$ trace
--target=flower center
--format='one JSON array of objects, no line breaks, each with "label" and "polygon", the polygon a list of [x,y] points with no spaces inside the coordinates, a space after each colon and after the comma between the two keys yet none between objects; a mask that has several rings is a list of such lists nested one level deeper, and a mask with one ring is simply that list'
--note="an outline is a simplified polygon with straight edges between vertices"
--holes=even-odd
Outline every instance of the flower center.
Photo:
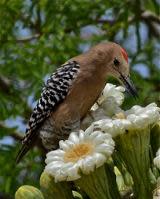
[{"label": "flower center", "polygon": [[75,146],[66,152],[64,156],[64,161],[67,162],[75,162],[81,158],[83,158],[92,153],[93,151],[93,145],[90,143],[81,143],[83,144],[79,144]]},{"label": "flower center", "polygon": [[126,119],[126,117],[124,113],[120,112],[116,114],[115,113],[115,118],[118,119]]}]

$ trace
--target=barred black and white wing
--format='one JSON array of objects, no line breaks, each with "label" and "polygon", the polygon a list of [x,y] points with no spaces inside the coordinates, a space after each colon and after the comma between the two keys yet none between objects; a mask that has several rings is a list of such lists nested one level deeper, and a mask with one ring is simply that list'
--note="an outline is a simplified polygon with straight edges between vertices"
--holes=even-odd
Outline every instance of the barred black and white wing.
[{"label": "barred black and white wing", "polygon": [[78,73],[80,67],[78,63],[74,61],[68,61],[61,67],[57,69],[55,73],[53,73],[47,81],[45,86],[42,91],[41,96],[41,97],[38,101],[36,107],[35,107],[31,116],[28,123],[28,127],[26,130],[26,134],[22,141],[22,147],[19,152],[16,159],[17,164],[20,160],[30,148],[37,136],[37,131],[36,131],[45,120],[49,117],[51,113],[58,104],[62,102],[65,98],[73,81],[76,77]]}]

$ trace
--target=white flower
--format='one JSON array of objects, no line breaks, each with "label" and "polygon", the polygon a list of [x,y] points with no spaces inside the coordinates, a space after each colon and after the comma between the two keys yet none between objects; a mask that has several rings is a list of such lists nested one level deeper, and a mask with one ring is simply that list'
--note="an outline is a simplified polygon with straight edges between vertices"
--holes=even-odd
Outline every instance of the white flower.
[{"label": "white flower", "polygon": [[154,190],[153,199],[160,199],[160,186],[159,186]]},{"label": "white flower", "polygon": [[160,148],[159,148],[156,154],[156,156],[153,161],[154,161],[154,165],[158,168],[160,169]]},{"label": "white flower", "polygon": [[92,110],[96,111],[99,107],[103,108],[107,116],[111,116],[115,113],[119,112],[121,110],[120,107],[122,104],[124,100],[124,96],[123,92],[125,91],[124,87],[120,86],[116,87],[115,85],[108,83],[107,83],[101,95],[98,99],[96,105],[95,103],[91,109]]},{"label": "white flower", "polygon": [[115,114],[123,111],[120,107],[124,100],[124,96],[123,92],[125,91],[124,87],[120,86],[116,87],[115,85],[108,83],[107,83],[105,87],[97,101],[92,107],[88,115],[82,120],[81,125],[82,129],[86,129],[89,126],[95,121],[110,118]]},{"label": "white flower", "polygon": [[109,83],[108,82],[103,90],[101,95],[98,100],[99,105],[100,104],[104,103],[102,102],[109,99],[110,98],[111,100],[111,98],[115,100],[119,106],[122,105],[122,104],[124,100],[124,96],[123,92],[125,91],[125,88],[121,86],[116,87],[115,85]]},{"label": "white flower", "polygon": [[69,137],[68,140],[62,141],[62,139],[59,143],[60,147],[61,148],[56,150],[52,151],[47,154],[45,171],[54,177],[56,182],[59,181],[72,181],[77,179],[81,177],[81,173],[85,174],[89,174],[90,172],[94,171],[94,169],[99,167],[105,163],[107,159],[112,153],[114,149],[114,142],[109,134],[105,133],[103,133],[100,131],[94,131],[94,125],[91,125],[85,132],[81,130],[77,133],[78,132],[72,132]]},{"label": "white flower", "polygon": [[119,134],[125,133],[127,130],[136,129],[143,129],[152,124],[156,122],[160,119],[160,108],[154,103],[152,103],[145,107],[137,106],[137,105],[132,107],[130,110],[120,113],[116,114],[114,118],[112,119],[103,119],[98,121],[94,123],[97,127],[97,128],[101,129],[101,130],[111,134],[114,137],[118,135]]}]

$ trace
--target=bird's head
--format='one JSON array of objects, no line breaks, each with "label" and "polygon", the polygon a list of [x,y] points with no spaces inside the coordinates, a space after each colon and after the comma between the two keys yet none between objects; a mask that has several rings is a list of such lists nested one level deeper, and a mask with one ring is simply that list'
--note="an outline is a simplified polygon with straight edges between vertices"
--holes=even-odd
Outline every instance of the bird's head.
[{"label": "bird's head", "polygon": [[[119,45],[115,43],[109,42],[107,43],[103,43],[98,45],[97,48],[97,52],[103,61],[103,69],[104,75],[110,75],[114,77],[120,81],[125,87],[126,89],[132,96],[137,97],[138,95],[136,90],[133,84],[130,79],[130,69],[128,61],[128,56],[126,51]],[[105,69],[105,73],[104,71]]]}]

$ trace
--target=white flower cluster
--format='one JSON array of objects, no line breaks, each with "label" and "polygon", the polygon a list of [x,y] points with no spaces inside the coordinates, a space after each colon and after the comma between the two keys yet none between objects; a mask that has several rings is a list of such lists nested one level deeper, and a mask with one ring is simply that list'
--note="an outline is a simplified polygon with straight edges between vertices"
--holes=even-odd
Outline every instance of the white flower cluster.
[{"label": "white flower cluster", "polygon": [[152,103],[145,107],[137,106],[137,105],[132,107],[131,109],[122,113],[115,115],[115,118],[111,119],[103,119],[98,121],[94,123],[97,127],[98,128],[105,132],[109,133],[114,137],[118,135],[126,132],[126,130],[137,129],[143,129],[152,124],[156,122],[160,119],[160,108],[154,103]]},{"label": "white flower cluster", "polygon": [[61,148],[54,151],[52,151],[47,154],[45,171],[51,175],[55,178],[55,181],[68,181],[75,180],[81,177],[80,175],[81,173],[86,174],[88,174],[96,168],[100,167],[102,165],[106,162],[107,158],[111,155],[114,149],[114,142],[109,134],[105,133],[103,133],[100,131],[94,131],[94,125],[90,126],[85,132],[81,130],[79,133],[73,132],[69,136],[68,140],[62,141],[61,140],[59,144]]},{"label": "white flower cluster", "polygon": [[158,187],[154,192],[153,199],[160,199],[160,188]]},{"label": "white flower cluster", "polygon": [[124,96],[123,92],[125,91],[125,88],[121,86],[117,86],[110,83],[107,83],[103,91],[102,92],[102,93],[98,100],[98,103],[101,104],[105,101],[109,99],[114,100],[112,101],[116,101],[116,102],[119,106],[122,105],[122,104],[124,100]]},{"label": "white flower cluster", "polygon": [[120,86],[116,87],[115,85],[108,83],[107,83],[102,93],[95,104],[92,107],[89,115],[86,116],[83,120],[81,124],[85,130],[88,126],[89,126],[95,121],[100,121],[98,120],[110,118],[115,114],[123,111],[120,107],[122,104],[124,100],[124,96],[123,92],[125,91],[124,87]]},{"label": "white flower cluster", "polygon": [[153,161],[154,161],[154,165],[158,168],[160,169],[160,148],[159,148],[156,154],[156,156]]},{"label": "white flower cluster", "polygon": [[[86,117],[86,122],[86,126],[89,126],[92,122],[93,124],[84,131],[80,130],[79,132],[72,132],[67,140],[63,141],[61,140],[59,143],[60,148],[56,150],[52,151],[47,154],[45,171],[54,177],[55,181],[72,181],[80,178],[82,174],[88,174],[105,163],[106,161],[111,155],[114,149],[114,142],[112,138],[129,130],[144,129],[158,121],[160,118],[160,110],[155,103],[153,103],[145,107],[137,106],[133,106],[130,110],[124,111],[119,107],[123,104],[124,97],[123,93],[125,90],[122,86],[117,87],[111,84],[106,84],[102,94],[95,105],[92,107],[91,112],[92,117]],[[154,160],[154,163],[159,169],[160,165],[160,151],[157,152],[157,156]],[[84,127],[85,125],[81,125]]]},{"label": "white flower cluster", "polygon": [[115,113],[119,112],[121,110],[120,107],[122,104],[124,100],[124,96],[123,92],[125,91],[124,87],[120,86],[116,87],[115,85],[108,83],[107,83],[102,93],[97,101],[97,103],[92,106],[91,110],[95,111],[100,108],[103,109],[103,110],[107,116],[111,116]]}]

